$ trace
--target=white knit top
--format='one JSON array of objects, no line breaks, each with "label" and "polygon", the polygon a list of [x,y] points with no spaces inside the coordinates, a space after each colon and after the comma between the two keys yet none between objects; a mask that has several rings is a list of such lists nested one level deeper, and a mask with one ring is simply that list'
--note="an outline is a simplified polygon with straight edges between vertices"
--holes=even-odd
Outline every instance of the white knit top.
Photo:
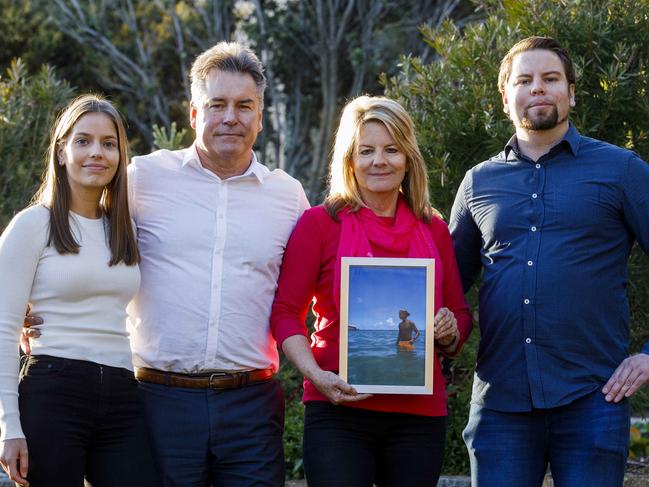
[{"label": "white knit top", "polygon": [[18,405],[19,339],[26,306],[31,305],[31,313],[43,318],[42,336],[31,342],[32,355],[45,355],[90,361],[111,366],[132,369],[132,361],[126,325],[126,306],[137,291],[140,279],[138,266],[108,265],[111,255],[107,242],[106,219],[89,219],[70,213],[70,227],[80,247],[79,253],[60,255],[53,246],[47,246],[49,222],[49,210],[42,206],[33,206],[17,214],[0,238],[0,440],[24,437],[20,424]]}]

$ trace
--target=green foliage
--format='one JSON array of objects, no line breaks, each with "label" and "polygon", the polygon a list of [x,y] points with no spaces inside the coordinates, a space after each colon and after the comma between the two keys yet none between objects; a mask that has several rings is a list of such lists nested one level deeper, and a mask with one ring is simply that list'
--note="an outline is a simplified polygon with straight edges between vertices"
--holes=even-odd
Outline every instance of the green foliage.
[{"label": "green foliage", "polygon": [[286,466],[286,479],[304,478],[302,452],[302,440],[303,428],[304,408],[301,402],[302,388],[302,377],[298,370],[282,355],[278,377],[284,391],[286,403],[284,433],[284,450]]},{"label": "green foliage", "polygon": [[[646,161],[649,157],[649,109],[648,86],[649,0],[484,0],[475,3],[484,20],[460,28],[449,20],[437,28],[421,27],[424,42],[436,52],[437,58],[430,64],[411,56],[401,57],[401,73],[395,77],[382,76],[387,95],[399,99],[412,114],[418,128],[418,139],[429,168],[433,203],[447,215],[454,199],[455,190],[467,169],[501,151],[513,132],[513,127],[503,112],[497,82],[500,60],[516,41],[531,35],[544,35],[556,38],[572,55],[577,69],[576,106],[571,115],[572,121],[583,134],[634,150]],[[467,473],[468,464],[460,433],[466,422],[477,340],[472,339],[452,368],[453,380],[450,386],[448,444],[445,467],[446,473]],[[631,350],[636,353],[649,337],[649,292],[648,258],[635,248],[629,263],[629,296],[632,315],[631,334]],[[649,410],[649,393],[642,391],[632,399],[633,411],[643,413]]]},{"label": "green foliage", "polygon": [[284,431],[284,451],[286,466],[286,479],[299,479],[304,477],[303,461],[302,454],[302,442],[304,411],[304,407],[299,398],[295,398],[286,401],[286,405]]},{"label": "green foliage", "polygon": [[0,169],[0,230],[4,228],[15,213],[26,206],[40,184],[41,176],[45,168],[45,156],[49,140],[49,131],[56,114],[72,98],[73,92],[67,83],[56,78],[52,68],[44,65],[36,75],[29,75],[21,59],[14,59],[4,78],[0,76],[0,159],[2,163]]},{"label": "green foliage", "polygon": [[166,127],[161,127],[156,124],[153,125],[152,129],[154,145],[159,149],[177,150],[184,147],[183,140],[187,132],[187,128],[183,128],[178,132],[176,122],[172,122],[169,131]]},{"label": "green foliage", "polygon": [[[0,33],[0,67],[2,71],[9,66],[12,59],[20,57],[29,71],[36,72],[45,61],[50,65],[55,66],[63,62],[78,69],[78,50],[65,39],[65,34],[54,28],[48,23],[47,12],[41,7],[40,2],[45,0],[0,0]],[[78,83],[76,77],[74,82]]]},{"label": "green foliage", "polygon": [[468,408],[471,398],[471,385],[473,378],[473,373],[479,337],[479,331],[475,329],[469,340],[464,346],[460,355],[450,363],[450,377],[447,387],[448,401],[447,399],[448,417],[446,443],[443,470],[445,474],[465,474],[469,469],[466,447],[462,439],[462,432],[468,421]]},{"label": "green foliage", "polygon": [[[128,129],[129,141],[135,153],[145,153],[152,149],[153,141],[152,126],[156,124],[167,127],[175,120],[181,127],[188,126],[188,104],[189,90],[188,69],[195,56],[218,41],[231,39],[235,26],[234,0],[207,2],[200,0],[168,1],[128,0],[108,0],[81,2],[74,0],[0,0],[0,8],[11,17],[6,30],[12,34],[8,40],[0,39],[0,67],[3,60],[4,43],[11,54],[35,59],[39,65],[46,60],[56,66],[58,71],[65,79],[72,80],[81,92],[99,92],[110,98],[124,113],[129,123]],[[25,28],[23,19],[27,19],[29,27]]]},{"label": "green foliage", "polygon": [[[278,376],[285,394],[286,404],[284,439],[284,449],[286,465],[286,479],[298,479],[304,477],[302,450],[303,422],[304,418],[304,407],[301,402],[303,391],[302,376],[295,366],[280,352],[280,365]],[[309,335],[314,331],[315,318],[312,312],[307,315],[306,325]]]},{"label": "green foliage", "polygon": [[630,429],[629,448],[629,457],[633,459],[644,459],[649,457],[649,423],[645,421],[633,422]]}]

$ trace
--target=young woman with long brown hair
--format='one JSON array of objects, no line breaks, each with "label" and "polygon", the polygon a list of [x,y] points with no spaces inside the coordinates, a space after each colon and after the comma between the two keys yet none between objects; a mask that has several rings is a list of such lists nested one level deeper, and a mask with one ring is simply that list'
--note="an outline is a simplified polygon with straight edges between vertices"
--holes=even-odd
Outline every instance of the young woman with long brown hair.
[{"label": "young woman with long brown hair", "polygon": [[[94,486],[153,485],[153,468],[134,376],[126,324],[126,306],[139,287],[138,251],[127,203],[126,168],[129,161],[127,138],[121,116],[108,101],[93,95],[85,95],[74,100],[62,112],[52,130],[47,173],[33,205],[16,215],[0,238],[0,443],[0,463],[13,481],[34,486],[84,486],[84,480]],[[30,353],[19,372],[18,345],[23,315],[27,305],[48,323],[48,333],[32,343]]]}]

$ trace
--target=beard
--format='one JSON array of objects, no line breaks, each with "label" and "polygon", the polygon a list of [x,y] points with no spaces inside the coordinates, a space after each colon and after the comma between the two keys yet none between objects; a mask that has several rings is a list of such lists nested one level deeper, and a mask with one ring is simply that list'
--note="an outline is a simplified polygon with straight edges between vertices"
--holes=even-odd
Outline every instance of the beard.
[{"label": "beard", "polygon": [[522,128],[533,131],[551,130],[568,119],[568,114],[561,119],[559,119],[558,111],[556,105],[553,105],[548,113],[544,113],[542,112],[535,115],[530,115],[530,108],[524,109],[523,116],[520,121]]}]

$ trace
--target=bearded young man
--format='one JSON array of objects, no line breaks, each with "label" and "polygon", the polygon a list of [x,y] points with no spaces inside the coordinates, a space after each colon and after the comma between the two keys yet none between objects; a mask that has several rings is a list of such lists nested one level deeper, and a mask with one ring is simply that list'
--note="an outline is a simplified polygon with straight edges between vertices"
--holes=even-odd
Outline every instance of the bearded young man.
[{"label": "bearded young man", "polygon": [[468,171],[458,191],[450,223],[465,292],[483,269],[483,283],[480,290],[480,341],[469,422],[463,434],[470,455],[473,487],[509,486],[518,487],[540,486],[549,462],[556,486],[621,487],[627,454],[629,423],[628,399],[649,377],[649,342],[638,355],[629,356],[629,310],[626,292],[628,255],[636,241],[649,253],[649,166],[631,151],[580,135],[569,119],[570,109],[575,106],[575,70],[567,52],[552,38],[530,37],[514,45],[502,60],[498,83],[504,107],[516,130],[503,152]]}]

